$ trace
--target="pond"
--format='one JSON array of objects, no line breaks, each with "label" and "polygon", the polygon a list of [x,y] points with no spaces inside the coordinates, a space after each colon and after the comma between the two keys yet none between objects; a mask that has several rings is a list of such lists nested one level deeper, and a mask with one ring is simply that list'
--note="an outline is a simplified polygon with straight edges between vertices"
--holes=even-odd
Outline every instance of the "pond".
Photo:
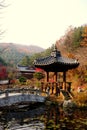
[{"label": "pond", "polygon": [[57,105],[52,105],[48,106],[42,105],[41,106],[30,108],[21,109],[13,111],[8,109],[9,110],[2,112],[1,110],[0,115],[0,130],[87,130],[87,111],[85,110],[76,109],[74,110],[73,111],[68,109],[66,110],[61,107],[60,107]]}]

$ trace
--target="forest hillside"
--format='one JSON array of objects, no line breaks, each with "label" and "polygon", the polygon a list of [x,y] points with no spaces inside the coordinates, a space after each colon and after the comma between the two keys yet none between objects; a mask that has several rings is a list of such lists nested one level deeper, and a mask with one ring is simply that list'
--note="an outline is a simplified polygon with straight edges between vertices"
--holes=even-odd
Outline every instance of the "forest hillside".
[{"label": "forest hillside", "polygon": [[64,36],[63,36],[58,40],[56,41],[56,45],[59,50],[63,53],[63,55],[74,58],[74,57],[79,60],[81,66],[82,65],[86,65],[87,63],[87,26],[85,25],[86,26],[77,27],[79,28],[74,28],[70,26],[67,30]]},{"label": "forest hillside", "polygon": [[30,56],[35,53],[39,53],[43,51],[44,51],[44,49],[38,46],[34,46],[30,45],[31,46],[26,45],[22,45],[13,43],[0,43],[0,57],[8,64],[12,64],[16,65],[24,56]]},{"label": "forest hillside", "polygon": [[56,45],[59,50],[61,51],[62,55],[66,56],[70,58],[76,58],[79,62],[80,64],[78,68],[72,71],[70,71],[69,76],[72,75],[73,77],[72,79],[74,84],[75,82],[77,83],[73,86],[79,86],[77,85],[84,84],[86,87],[87,85],[87,25],[85,25],[80,27],[74,28],[70,26],[67,30],[64,36],[63,36],[58,40],[56,41]]}]

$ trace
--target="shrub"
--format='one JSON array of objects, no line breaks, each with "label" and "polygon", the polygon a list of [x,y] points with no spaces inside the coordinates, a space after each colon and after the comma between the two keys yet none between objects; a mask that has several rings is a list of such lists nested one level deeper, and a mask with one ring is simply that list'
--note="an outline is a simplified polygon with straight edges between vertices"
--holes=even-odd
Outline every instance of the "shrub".
[{"label": "shrub", "polygon": [[19,79],[20,83],[24,84],[26,81],[27,80],[26,77],[20,77]]},{"label": "shrub", "polygon": [[35,74],[34,72],[34,77],[39,80],[43,79],[45,76],[42,72],[36,72]]}]

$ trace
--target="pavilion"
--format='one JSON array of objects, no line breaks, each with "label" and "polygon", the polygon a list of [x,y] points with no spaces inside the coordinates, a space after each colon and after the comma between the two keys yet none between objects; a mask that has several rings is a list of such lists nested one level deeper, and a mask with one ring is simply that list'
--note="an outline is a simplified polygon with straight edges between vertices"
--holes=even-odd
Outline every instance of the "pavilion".
[{"label": "pavilion", "polygon": [[79,65],[79,63],[77,59],[66,58],[66,57],[61,56],[60,50],[59,52],[56,47],[55,47],[51,53],[50,56],[46,56],[48,57],[41,58],[34,60],[34,63],[35,67],[43,69],[46,73],[46,82],[49,82],[49,72],[54,72],[55,74],[55,82],[57,83],[59,79],[58,78],[58,72],[63,72],[63,86],[62,86],[65,91],[66,89],[66,73],[68,70],[77,68]]}]

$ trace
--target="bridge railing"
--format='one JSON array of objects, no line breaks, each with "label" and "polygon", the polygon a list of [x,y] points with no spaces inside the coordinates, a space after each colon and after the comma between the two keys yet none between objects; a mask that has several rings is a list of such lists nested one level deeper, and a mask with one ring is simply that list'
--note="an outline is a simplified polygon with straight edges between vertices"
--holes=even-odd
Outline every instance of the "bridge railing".
[{"label": "bridge railing", "polygon": [[5,97],[9,96],[11,93],[18,94],[16,93],[21,94],[31,94],[43,96],[48,96],[48,93],[37,89],[27,88],[7,88],[9,89],[2,90],[0,91],[0,95],[5,94]]}]

